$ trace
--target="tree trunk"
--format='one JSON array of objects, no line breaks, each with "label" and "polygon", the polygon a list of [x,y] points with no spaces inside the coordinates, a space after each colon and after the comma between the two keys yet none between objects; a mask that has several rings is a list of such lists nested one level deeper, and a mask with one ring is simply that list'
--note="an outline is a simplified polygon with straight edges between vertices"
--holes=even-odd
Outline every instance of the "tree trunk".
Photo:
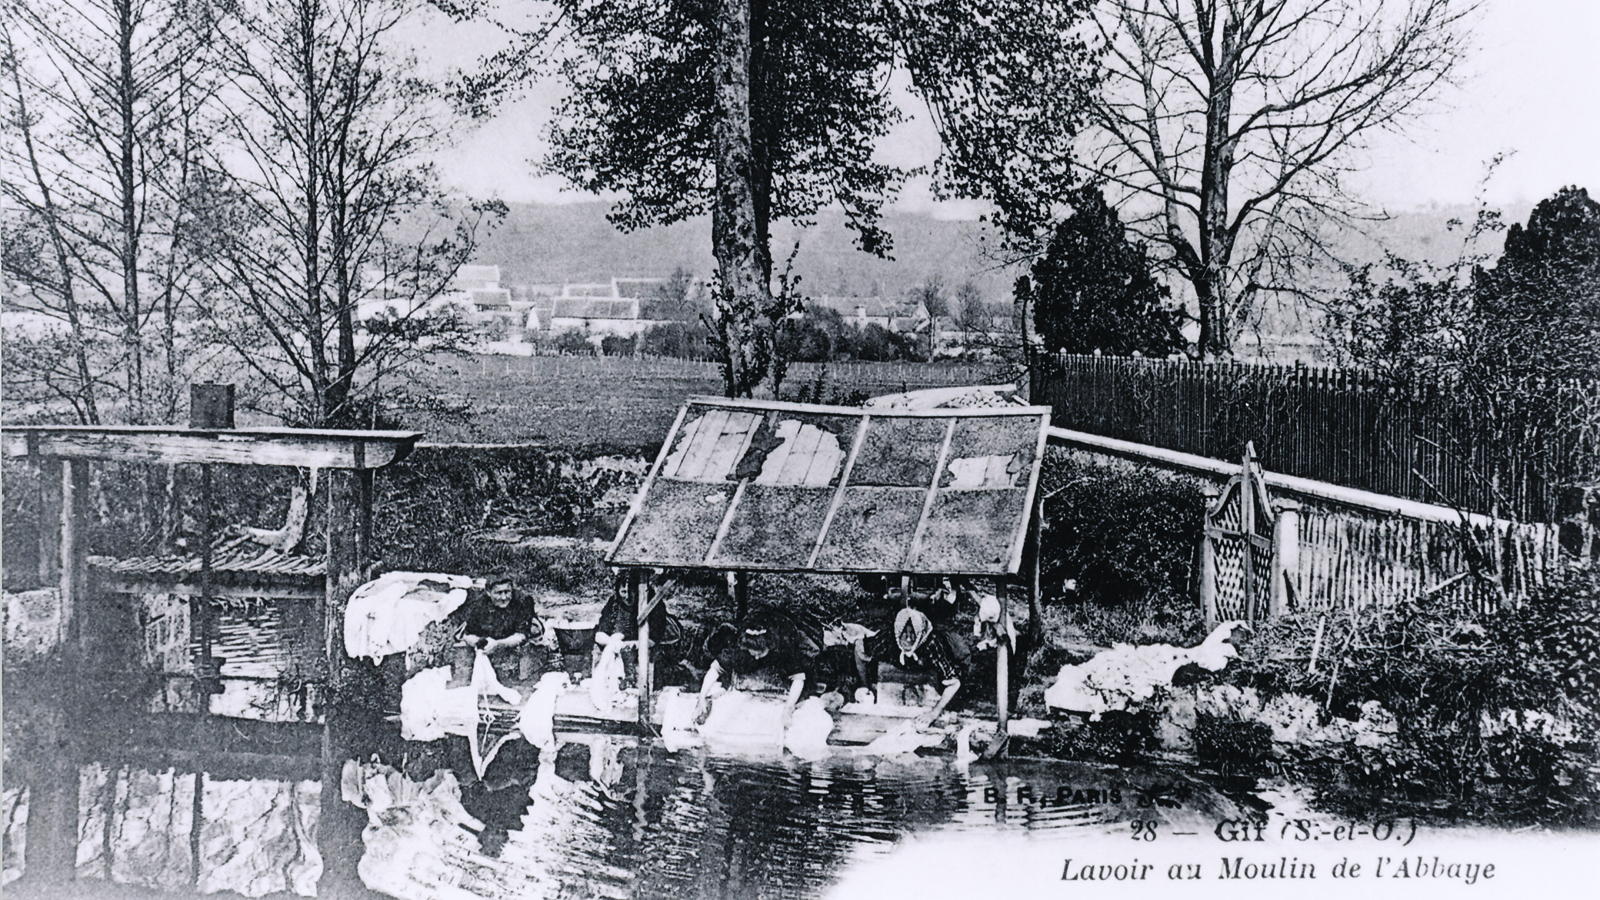
[{"label": "tree trunk", "polygon": [[320,162],[322,158],[319,99],[322,95],[315,52],[318,40],[317,3],[301,2],[297,10],[299,34],[298,41],[300,75],[307,100],[301,138],[306,161],[305,170],[302,245],[307,338],[311,360],[313,403],[311,411],[313,427],[326,427],[333,410],[334,379],[330,379],[327,352],[327,322],[323,300],[323,275],[320,258],[321,198]]},{"label": "tree trunk", "polygon": [[1231,262],[1232,240],[1228,225],[1230,176],[1235,163],[1236,142],[1230,136],[1232,109],[1237,76],[1238,24],[1231,20],[1224,27],[1220,54],[1207,99],[1205,147],[1202,165],[1198,229],[1200,261],[1198,277],[1191,278],[1196,290],[1201,317],[1200,356],[1227,356],[1231,349],[1225,268]]},{"label": "tree trunk", "polygon": [[139,285],[139,231],[137,223],[136,187],[140,174],[134,139],[136,125],[134,96],[136,75],[134,71],[133,50],[135,26],[131,0],[117,0],[119,75],[117,82],[120,141],[117,169],[121,226],[121,259],[123,288],[122,309],[124,324],[123,343],[128,354],[126,376],[128,388],[129,420],[134,424],[145,424],[146,412],[144,401],[143,366],[141,323],[142,315]]},{"label": "tree trunk", "polygon": [[716,121],[714,127],[716,182],[712,219],[714,256],[717,261],[721,287],[717,313],[725,335],[725,376],[730,396],[751,393],[752,342],[756,337],[755,318],[765,309],[768,287],[761,277],[762,259],[757,222],[753,163],[750,91],[751,32],[751,0],[719,0],[716,17],[717,41],[714,65]]}]

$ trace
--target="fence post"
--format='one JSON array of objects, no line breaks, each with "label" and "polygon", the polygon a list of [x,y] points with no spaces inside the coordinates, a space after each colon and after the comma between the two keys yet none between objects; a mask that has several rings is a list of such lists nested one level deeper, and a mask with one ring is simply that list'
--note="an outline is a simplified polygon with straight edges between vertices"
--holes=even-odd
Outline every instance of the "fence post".
[{"label": "fence post", "polygon": [[1278,500],[1273,505],[1275,515],[1268,617],[1277,617],[1286,614],[1291,607],[1292,594],[1298,592],[1299,554],[1299,517],[1301,503],[1291,500]]},{"label": "fence post", "polygon": [[1563,553],[1581,564],[1600,561],[1600,484],[1584,485],[1564,485],[1556,489],[1556,517],[1559,547]]},{"label": "fence post", "polygon": [[1215,628],[1219,621],[1217,605],[1217,571],[1214,545],[1211,536],[1211,521],[1212,509],[1222,491],[1213,485],[1207,484],[1202,488],[1203,500],[1203,514],[1200,559],[1199,598],[1207,630]]}]

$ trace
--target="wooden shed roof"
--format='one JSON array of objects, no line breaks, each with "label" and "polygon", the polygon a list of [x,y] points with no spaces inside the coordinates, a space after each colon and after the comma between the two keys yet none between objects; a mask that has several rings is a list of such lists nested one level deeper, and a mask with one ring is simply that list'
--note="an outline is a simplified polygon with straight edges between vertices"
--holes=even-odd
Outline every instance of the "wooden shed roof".
[{"label": "wooden shed roof", "polygon": [[883,411],[777,402],[695,397],[685,403],[613,545],[608,561],[615,565],[849,573],[1014,574],[1019,569],[1049,421],[1049,407]]}]

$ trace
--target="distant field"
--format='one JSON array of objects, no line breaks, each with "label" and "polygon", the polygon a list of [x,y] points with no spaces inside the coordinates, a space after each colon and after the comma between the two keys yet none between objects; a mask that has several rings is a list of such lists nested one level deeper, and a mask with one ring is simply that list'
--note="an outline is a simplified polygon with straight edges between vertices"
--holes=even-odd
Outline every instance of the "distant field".
[{"label": "distant field", "polygon": [[[722,383],[715,364],[676,360],[614,358],[478,356],[437,361],[419,375],[439,396],[470,401],[472,413],[464,423],[437,416],[418,417],[411,423],[431,441],[502,443],[537,442],[562,447],[604,444],[619,447],[654,447],[664,438],[683,399],[696,394],[722,394]],[[875,363],[850,362],[827,365],[827,386],[845,391],[861,390],[876,394],[923,388],[987,382],[995,376],[984,367],[962,364]],[[815,380],[818,365],[796,364],[783,389],[786,397]]]}]

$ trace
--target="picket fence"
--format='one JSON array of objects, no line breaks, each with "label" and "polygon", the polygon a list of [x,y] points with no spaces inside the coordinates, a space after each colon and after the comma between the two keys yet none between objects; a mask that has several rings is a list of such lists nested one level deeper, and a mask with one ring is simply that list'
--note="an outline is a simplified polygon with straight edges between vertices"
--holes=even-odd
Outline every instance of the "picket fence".
[{"label": "picket fence", "polygon": [[1498,398],[1493,417],[1470,405],[1451,384],[1441,381],[1397,385],[1363,372],[1290,365],[1197,362],[1065,355],[1043,358],[1033,378],[1034,400],[1053,406],[1052,423],[1066,428],[1218,459],[1237,460],[1247,443],[1253,443],[1267,470],[1527,522],[1553,522],[1559,492],[1567,486],[1600,482],[1600,380],[1544,386],[1540,399],[1510,394]]},{"label": "picket fence", "polygon": [[1347,508],[1308,503],[1300,509],[1298,557],[1290,609],[1335,611],[1428,598],[1465,610],[1490,611],[1503,604],[1517,604],[1550,581],[1560,567],[1574,561],[1565,559],[1557,540],[1557,527],[1548,523],[1500,523],[1474,526],[1369,514]]}]

